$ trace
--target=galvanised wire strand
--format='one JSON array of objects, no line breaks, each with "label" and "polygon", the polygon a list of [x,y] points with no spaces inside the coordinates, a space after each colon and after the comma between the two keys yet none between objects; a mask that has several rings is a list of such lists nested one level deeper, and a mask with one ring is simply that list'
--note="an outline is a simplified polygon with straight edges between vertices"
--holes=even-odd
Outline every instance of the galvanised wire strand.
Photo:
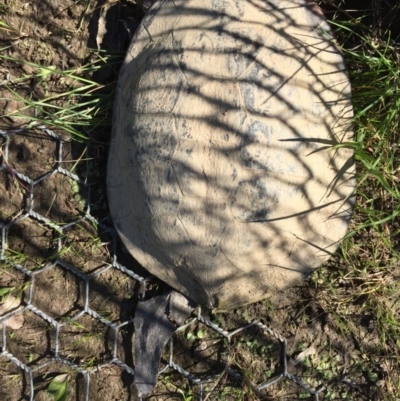
[{"label": "galvanised wire strand", "polygon": [[[53,363],[60,363],[85,377],[85,401],[89,401],[90,387],[90,375],[107,366],[114,365],[133,376],[135,366],[129,366],[118,358],[119,343],[118,338],[121,329],[134,321],[130,318],[118,324],[102,316],[90,306],[91,282],[110,269],[122,272],[127,278],[141,283],[143,300],[149,278],[142,277],[118,262],[116,254],[116,233],[113,227],[101,222],[92,215],[90,209],[91,184],[88,184],[77,175],[62,167],[64,142],[57,134],[44,126],[34,128],[56,143],[54,165],[45,173],[34,180],[9,164],[10,144],[13,138],[33,129],[28,127],[8,131],[0,130],[0,162],[0,169],[11,178],[19,181],[25,202],[25,209],[21,214],[11,217],[9,221],[0,223],[1,234],[0,249],[0,260],[5,261],[17,271],[23,274],[29,284],[27,297],[22,307],[10,311],[0,316],[0,327],[2,327],[2,346],[0,355],[24,371],[29,375],[29,400],[33,401],[35,394],[33,382],[33,373]],[[288,371],[288,360],[286,339],[274,330],[257,320],[231,331],[225,329],[214,323],[201,313],[201,308],[197,308],[197,312],[185,323],[178,328],[177,332],[182,332],[194,324],[203,324],[214,332],[227,340],[227,354],[224,369],[219,373],[209,375],[205,378],[201,378],[178,364],[174,356],[174,338],[169,341],[169,359],[159,373],[165,373],[168,369],[172,369],[185,378],[199,386],[198,400],[203,400],[203,384],[220,378],[225,372],[236,380],[243,380],[242,374],[231,368],[231,341],[237,335],[252,327],[256,327],[272,340],[277,340],[280,345],[280,358],[277,362],[280,369],[273,377],[261,384],[251,384],[254,391],[259,392],[282,380],[289,380],[306,391],[318,401],[321,393],[334,384],[340,383],[363,393],[362,387],[348,379],[344,373],[316,388],[311,386]],[[109,329],[113,336],[111,358],[101,363],[95,368],[87,368],[68,359],[60,350],[60,333],[62,328],[72,323],[84,315],[90,316]],[[69,272],[84,284],[84,305],[78,313],[60,322],[34,304],[35,278],[40,274],[57,267]],[[22,362],[8,350],[7,320],[25,312],[30,311],[53,327],[55,329],[53,354],[47,362],[30,366]],[[91,274],[83,273],[80,268],[65,261],[60,257],[63,246],[63,238],[67,229],[86,220],[112,235],[112,250],[111,261],[105,261],[105,267]],[[66,224],[53,222],[50,218],[37,213],[34,195],[36,186],[56,174],[61,174],[85,187],[88,193],[83,214],[77,219]],[[57,254],[50,263],[43,262],[42,267],[31,270],[7,257],[7,238],[9,230],[13,225],[30,218],[54,230],[57,238]]]}]

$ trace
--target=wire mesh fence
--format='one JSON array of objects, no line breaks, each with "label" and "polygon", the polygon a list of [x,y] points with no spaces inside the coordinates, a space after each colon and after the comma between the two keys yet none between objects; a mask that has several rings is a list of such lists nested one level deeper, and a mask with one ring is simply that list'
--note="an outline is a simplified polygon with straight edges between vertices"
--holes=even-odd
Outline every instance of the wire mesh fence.
[{"label": "wire mesh fence", "polygon": [[[69,389],[68,396],[70,400],[129,399],[134,396],[129,392],[110,394],[114,388],[107,382],[99,384],[105,372],[116,382],[115,376],[121,377],[121,386],[129,387],[132,383],[135,363],[132,356],[134,306],[140,300],[151,297],[158,288],[157,281],[134,271],[124,265],[120,246],[108,217],[100,218],[93,209],[94,199],[100,196],[77,167],[83,158],[74,157],[70,142],[43,126],[0,131],[1,212],[0,217],[1,241],[0,252],[1,312],[0,317],[1,339],[0,368],[3,372],[1,391],[6,400],[44,400],[52,380],[57,380],[63,372]],[[340,366],[329,376],[320,372],[312,377],[291,373],[295,364],[310,357],[305,353],[294,362],[287,349],[287,339],[257,319],[234,329],[212,321],[198,308],[189,321],[179,328],[164,351],[160,372],[163,391],[154,399],[171,399],[171,393],[184,399],[244,399],[251,394],[256,399],[268,399],[274,391],[289,389],[289,395],[280,399],[312,398],[317,399],[368,399],[363,383],[352,378],[350,370]],[[176,377],[179,382],[185,381],[190,397],[184,398],[183,390],[177,391]],[[241,388],[242,398],[227,391],[235,386]],[[247,366],[256,365],[256,361],[262,361],[262,367],[253,371]],[[249,356],[250,364],[245,362],[245,353]]]}]

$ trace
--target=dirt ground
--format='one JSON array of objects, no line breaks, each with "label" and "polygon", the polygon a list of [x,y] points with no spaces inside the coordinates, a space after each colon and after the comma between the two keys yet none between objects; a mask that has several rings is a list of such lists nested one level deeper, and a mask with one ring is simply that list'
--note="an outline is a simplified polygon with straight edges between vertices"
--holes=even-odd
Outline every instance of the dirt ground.
[{"label": "dirt ground", "polygon": [[[90,140],[81,144],[70,140],[65,132],[54,130],[65,142],[54,140],[40,130],[15,135],[10,143],[7,164],[33,181],[52,171],[60,160],[63,168],[78,175],[82,181],[95,182],[90,188],[63,174],[53,174],[34,185],[33,196],[27,200],[27,183],[6,171],[0,171],[0,223],[6,224],[24,214],[33,200],[35,211],[53,222],[55,228],[29,217],[11,225],[7,233],[7,245],[15,263],[35,272],[59,257],[90,279],[88,294],[84,277],[58,264],[35,275],[34,281],[5,262],[0,273],[0,288],[17,288],[12,295],[26,303],[33,287],[31,303],[61,324],[84,309],[85,301],[104,319],[117,325],[132,319],[142,284],[116,269],[105,270],[116,252],[119,262],[142,276],[147,275],[130,257],[118,241],[115,245],[110,226],[104,181],[110,123],[109,115],[108,122],[97,130],[83,130]],[[106,9],[105,2],[61,0],[13,0],[0,4],[0,13],[9,28],[0,30],[1,47],[10,45],[3,53],[11,59],[1,64],[0,109],[7,116],[1,119],[1,129],[7,131],[26,122],[12,114],[27,105],[18,98],[39,100],[69,90],[71,83],[67,77],[59,76],[46,81],[33,64],[11,61],[17,59],[62,70],[80,68],[97,56],[94,50],[100,45],[105,52],[119,50],[123,53],[142,14],[141,8],[128,1],[109,1]],[[332,383],[320,396],[319,400],[386,400],[382,385],[387,368],[367,356],[375,350],[380,338],[373,313],[366,314],[361,302],[347,305],[346,323],[354,328],[352,336],[343,336],[319,291],[325,268],[346,272],[346,262],[337,255],[324,267],[299,286],[259,303],[210,318],[227,331],[244,326],[255,319],[260,320],[287,339],[287,353],[290,373],[300,378],[312,387]],[[132,374],[115,364],[107,363],[115,356],[129,367],[135,366],[132,351],[134,336],[132,323],[125,325],[115,334],[112,327],[86,314],[60,328],[60,333],[56,335],[54,326],[31,311],[25,311],[23,326],[17,329],[6,327],[7,348],[18,360],[30,367],[41,366],[34,373],[35,401],[53,399],[46,391],[50,381],[60,373],[69,373],[67,400],[84,400],[86,380],[71,367],[55,361],[45,365],[54,354],[56,337],[61,357],[90,371],[89,401],[137,400]],[[229,350],[225,339],[207,326],[197,323],[174,336],[174,361],[199,378],[216,375],[203,389],[210,399],[231,400],[278,400],[312,399],[309,393],[288,379],[281,380],[256,395],[249,382],[259,384],[278,374],[281,348],[279,342],[253,327],[233,337]],[[0,360],[0,398],[6,401],[28,400],[29,378],[17,365],[3,356]],[[161,378],[149,400],[194,400],[201,389],[177,372],[169,369]],[[90,77],[106,86],[114,87],[118,68],[113,64]],[[147,282],[147,297],[166,288],[154,279]],[[37,76],[14,87],[16,92],[11,97],[8,83],[31,74]],[[240,381],[224,371],[228,353],[231,369],[245,377]],[[94,220],[87,219],[64,228],[87,214],[88,198]],[[352,385],[334,382],[344,373]],[[338,280],[338,292],[351,290]],[[168,360],[170,349],[165,349],[161,364]],[[27,107],[24,112],[28,116],[35,113],[34,107]]]}]

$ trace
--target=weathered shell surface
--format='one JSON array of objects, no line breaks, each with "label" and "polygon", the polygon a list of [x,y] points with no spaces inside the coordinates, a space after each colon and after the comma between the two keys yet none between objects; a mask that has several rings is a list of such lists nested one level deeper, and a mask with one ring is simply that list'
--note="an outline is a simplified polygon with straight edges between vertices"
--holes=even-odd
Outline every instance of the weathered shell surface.
[{"label": "weathered shell surface", "polygon": [[341,55],[331,36],[331,31],[321,12],[310,0],[162,0],[155,3],[146,15],[132,41],[119,79],[108,170],[108,193],[112,217],[119,234],[134,258],[153,274],[206,307],[226,310],[265,298],[270,293],[293,285],[327,260],[346,232],[352,204],[350,196],[354,186],[354,166],[350,149],[333,147],[351,139],[351,117],[350,86]]}]

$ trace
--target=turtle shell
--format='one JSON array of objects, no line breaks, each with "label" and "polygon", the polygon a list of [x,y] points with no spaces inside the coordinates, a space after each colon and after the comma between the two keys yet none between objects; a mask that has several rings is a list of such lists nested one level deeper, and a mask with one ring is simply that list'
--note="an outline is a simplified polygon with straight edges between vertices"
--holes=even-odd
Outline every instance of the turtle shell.
[{"label": "turtle shell", "polygon": [[153,4],[133,37],[118,82],[108,166],[108,194],[112,218],[122,241],[136,260],[154,275],[209,309],[227,310],[259,300],[297,283],[330,257],[347,231],[352,205],[351,195],[354,187],[354,167],[352,150],[338,144],[351,140],[351,89],[341,53],[332,37],[331,29],[314,1],[298,0],[160,0]]}]

